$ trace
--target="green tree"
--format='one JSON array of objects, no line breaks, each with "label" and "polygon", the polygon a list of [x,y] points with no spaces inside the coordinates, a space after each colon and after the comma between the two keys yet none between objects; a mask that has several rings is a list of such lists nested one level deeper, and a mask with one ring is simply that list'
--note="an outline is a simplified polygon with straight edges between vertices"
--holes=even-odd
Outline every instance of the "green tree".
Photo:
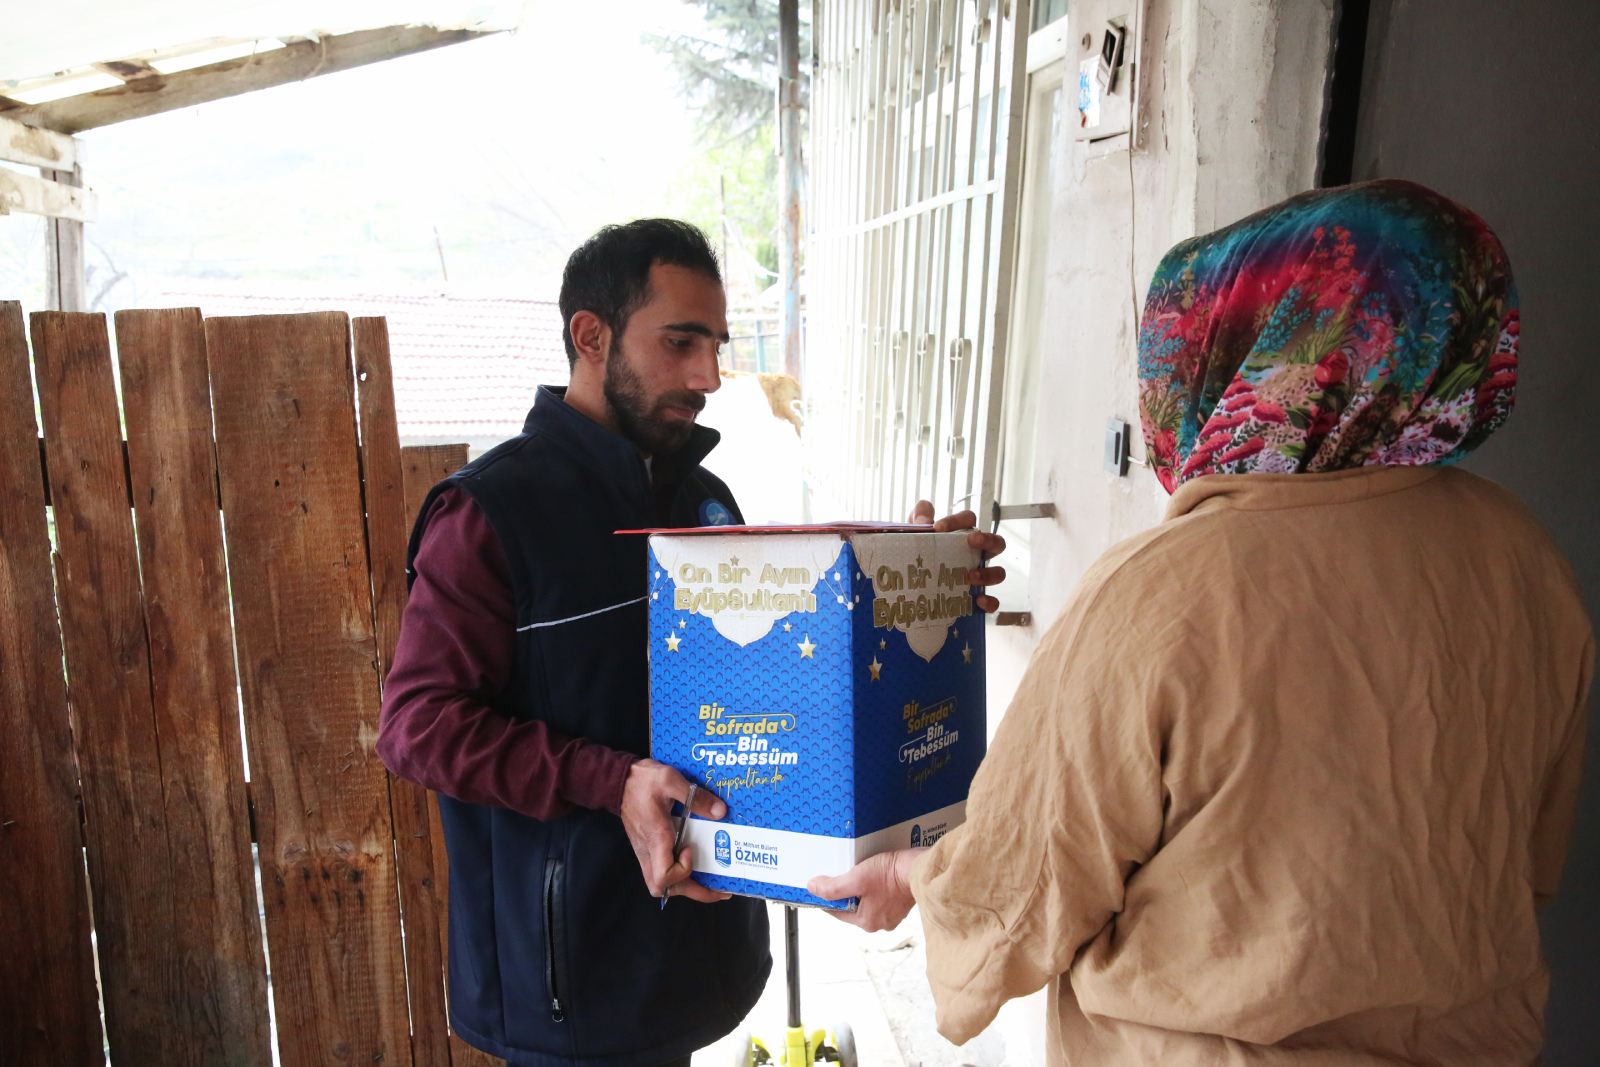
[{"label": "green tree", "polygon": [[[730,230],[730,258],[746,250],[769,276],[776,270],[779,176],[775,142],[778,65],[778,0],[684,0],[699,9],[705,24],[703,33],[671,35],[644,34],[642,39],[668,58],[678,77],[679,91],[696,115],[697,135],[705,154],[690,174],[680,175],[678,199],[684,204],[685,214],[720,242],[724,208]],[[800,43],[802,58],[810,54],[809,5],[801,5]],[[808,65],[803,59],[800,89],[803,109],[808,89]]]},{"label": "green tree", "polygon": [[[668,56],[679,77],[680,91],[696,111],[702,137],[715,144],[744,137],[761,127],[771,127],[775,121],[775,96],[778,73],[778,0],[684,0],[700,10],[705,23],[705,34],[666,36],[644,33],[644,41]],[[810,31],[808,5],[801,5],[800,46],[802,57],[810,54]],[[806,107],[806,64],[802,61],[801,102]]]}]

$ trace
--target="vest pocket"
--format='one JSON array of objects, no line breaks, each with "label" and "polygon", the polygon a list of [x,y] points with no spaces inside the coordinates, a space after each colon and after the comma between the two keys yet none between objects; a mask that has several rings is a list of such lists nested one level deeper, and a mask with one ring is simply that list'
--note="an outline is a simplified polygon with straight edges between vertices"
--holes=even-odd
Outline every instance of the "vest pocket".
[{"label": "vest pocket", "polygon": [[546,861],[544,891],[545,951],[544,956],[546,987],[549,1000],[549,1008],[552,1021],[560,1024],[566,1020],[567,1005],[563,1002],[565,945],[562,898],[564,878],[563,861],[557,858],[551,858]]}]

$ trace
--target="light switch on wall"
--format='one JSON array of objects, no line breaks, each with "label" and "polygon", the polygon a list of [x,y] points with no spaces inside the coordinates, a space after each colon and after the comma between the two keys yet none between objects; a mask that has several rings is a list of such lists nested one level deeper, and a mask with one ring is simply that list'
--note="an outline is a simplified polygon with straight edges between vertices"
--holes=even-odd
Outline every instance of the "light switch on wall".
[{"label": "light switch on wall", "polygon": [[1108,420],[1105,435],[1104,470],[1120,477],[1127,475],[1130,463],[1129,423],[1119,418],[1113,417]]}]

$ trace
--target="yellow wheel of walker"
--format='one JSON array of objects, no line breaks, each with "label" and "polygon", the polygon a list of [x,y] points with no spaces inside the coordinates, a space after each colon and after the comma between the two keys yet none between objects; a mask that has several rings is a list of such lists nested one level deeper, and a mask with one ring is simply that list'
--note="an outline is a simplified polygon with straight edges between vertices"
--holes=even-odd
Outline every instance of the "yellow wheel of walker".
[{"label": "yellow wheel of walker", "polygon": [[[776,1063],[786,1067],[813,1067],[822,1062],[834,1067],[859,1067],[853,1030],[847,1022],[837,1022],[831,1030],[818,1029],[807,1032],[801,1022],[798,947],[798,908],[785,905],[786,986],[788,1010],[788,1025],[783,1040],[777,1047]],[[767,1046],[758,1038],[746,1033],[735,1043],[731,1067],[761,1067],[775,1061]]]}]

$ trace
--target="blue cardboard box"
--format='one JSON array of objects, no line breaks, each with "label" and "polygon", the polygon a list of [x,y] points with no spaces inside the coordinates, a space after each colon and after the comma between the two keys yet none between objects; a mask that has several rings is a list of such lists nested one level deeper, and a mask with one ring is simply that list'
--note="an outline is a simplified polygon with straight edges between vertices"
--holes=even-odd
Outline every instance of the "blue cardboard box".
[{"label": "blue cardboard box", "polygon": [[692,819],[687,832],[697,880],[709,888],[795,903],[839,907],[851,902],[824,902],[803,888],[813,875],[838,874],[879,851],[931,844],[963,819],[968,789],[986,748],[984,624],[964,575],[979,559],[962,534],[819,527],[779,531],[715,527],[650,536],[651,754],[726,801],[730,812],[723,821]]}]

